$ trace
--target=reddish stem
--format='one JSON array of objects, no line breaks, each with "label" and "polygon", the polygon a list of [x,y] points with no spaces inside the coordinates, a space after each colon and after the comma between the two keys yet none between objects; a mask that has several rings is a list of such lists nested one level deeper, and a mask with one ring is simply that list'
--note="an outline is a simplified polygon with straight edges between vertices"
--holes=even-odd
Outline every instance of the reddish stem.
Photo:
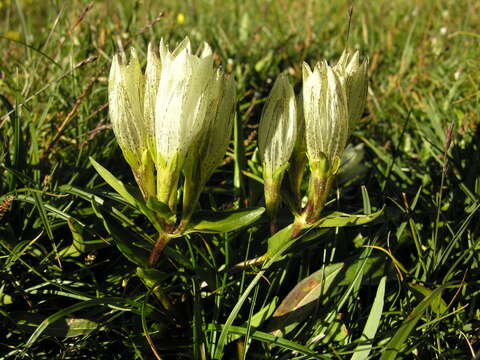
[{"label": "reddish stem", "polygon": [[154,266],[158,260],[159,257],[168,242],[169,238],[168,234],[161,232],[163,233],[160,233],[154,246],[150,254],[149,258],[148,263],[150,266]]}]

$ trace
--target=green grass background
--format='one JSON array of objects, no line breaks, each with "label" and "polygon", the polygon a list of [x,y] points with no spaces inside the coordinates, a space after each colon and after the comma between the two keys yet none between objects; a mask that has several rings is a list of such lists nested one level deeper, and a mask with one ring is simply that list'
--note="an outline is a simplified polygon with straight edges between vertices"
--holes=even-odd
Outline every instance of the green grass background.
[{"label": "green grass background", "polygon": [[[480,2],[472,0],[356,0],[347,43],[349,1],[279,0],[102,1],[0,0],[0,339],[0,359],[154,359],[149,338],[164,359],[223,357],[227,359],[350,359],[360,343],[373,344],[369,359],[388,358],[387,344],[411,317],[417,320],[400,340],[400,359],[471,359],[480,349],[480,228],[479,224],[480,168],[479,116]],[[137,275],[136,266],[122,256],[91,207],[94,195],[115,207],[119,219],[138,236],[148,239],[155,233],[144,217],[126,206],[119,206],[114,193],[97,175],[88,159],[93,157],[126,183],[135,182],[111,132],[107,104],[107,77],[112,55],[121,48],[136,47],[143,59],[149,41],[159,41],[162,36],[172,45],[189,35],[195,49],[207,40],[216,54],[215,61],[237,79],[239,132],[229,150],[225,161],[211,180],[201,202],[204,209],[262,205],[262,186],[254,178],[261,175],[256,150],[256,131],[263,102],[277,75],[286,70],[299,90],[302,61],[313,63],[324,58],[333,64],[346,46],[369,57],[370,86],[365,114],[352,133],[351,144],[363,146],[362,168],[333,191],[326,212],[337,210],[353,213],[371,212],[386,207],[382,217],[368,226],[327,231],[316,239],[296,246],[286,259],[266,272],[239,312],[231,329],[243,334],[239,339],[231,339],[218,356],[219,337],[224,323],[259,268],[233,275],[221,270],[264,252],[268,233],[265,220],[246,230],[220,236],[194,235],[170,245],[157,266],[156,281],[162,287],[150,292]],[[365,259],[372,263],[359,281],[353,272],[322,297],[308,317],[280,340],[269,337],[267,327],[248,327],[252,314],[281,301],[299,281],[327,264]],[[375,338],[365,342],[361,337],[381,276],[388,276]],[[415,311],[424,299],[433,299],[417,317]],[[440,289],[441,295],[429,298],[434,289]],[[362,248],[368,244],[379,248]]]}]

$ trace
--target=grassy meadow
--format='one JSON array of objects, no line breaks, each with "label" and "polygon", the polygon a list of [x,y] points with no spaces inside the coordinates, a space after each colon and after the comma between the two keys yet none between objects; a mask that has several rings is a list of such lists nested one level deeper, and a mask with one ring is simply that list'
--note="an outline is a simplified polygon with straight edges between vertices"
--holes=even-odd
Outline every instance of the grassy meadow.
[{"label": "grassy meadow", "polygon": [[[478,127],[480,112],[480,2],[473,0],[355,0],[349,26],[350,1],[292,0],[194,0],[174,1],[0,0],[0,359],[382,359],[480,359],[480,140]],[[115,52],[135,46],[144,67],[148,42],[162,38],[173,47],[187,35],[196,50],[206,40],[215,52],[214,62],[236,79],[237,93],[235,131],[223,162],[213,175],[199,201],[203,210],[247,209],[264,206],[262,168],[257,149],[257,129],[263,105],[277,75],[286,71],[296,91],[301,90],[303,61],[312,64],[323,59],[334,65],[346,46],[369,58],[369,85],[367,105],[349,140],[351,161],[340,172],[323,214],[342,212],[373,219],[359,226],[327,226],[311,230],[271,262],[230,271],[235,264],[264,254],[270,235],[266,213],[243,229],[212,234],[193,232],[168,244],[154,268],[141,268],[135,254],[151,250],[156,231],[141,211],[129,205],[98,174],[89,158],[93,158],[128,186],[136,183],[115,139],[108,114],[108,71]],[[279,229],[293,221],[286,208],[280,209]],[[311,288],[299,282],[309,276]]]}]

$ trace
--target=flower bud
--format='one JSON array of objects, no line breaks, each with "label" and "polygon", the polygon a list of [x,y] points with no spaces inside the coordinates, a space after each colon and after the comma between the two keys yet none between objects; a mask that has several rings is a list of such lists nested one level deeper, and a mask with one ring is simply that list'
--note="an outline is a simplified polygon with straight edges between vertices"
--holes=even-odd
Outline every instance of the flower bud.
[{"label": "flower bud", "polygon": [[204,123],[204,119],[208,110],[211,81],[214,73],[212,52],[206,43],[202,54],[198,56],[192,54],[189,40],[187,38],[171,53],[162,41],[160,47],[161,71],[155,105],[155,121],[156,155],[154,159],[157,169],[157,197],[159,201],[169,204],[172,210],[176,207],[176,194],[179,178],[184,165],[188,150],[194,140],[198,135]]},{"label": "flower bud", "polygon": [[231,136],[234,114],[234,108],[236,92],[234,79],[225,77],[225,75],[218,69],[210,80],[209,85],[204,96],[204,100],[207,104],[208,111],[203,119],[201,129],[193,141],[189,148],[184,169],[185,182],[184,187],[183,200],[182,223],[180,227],[186,226],[198,201],[200,195],[206,183],[224,157]]},{"label": "flower bud", "polygon": [[155,195],[154,176],[153,162],[148,152],[147,139],[153,137],[152,128],[146,122],[144,118],[144,79],[136,53],[132,48],[130,60],[127,64],[125,59],[122,60],[118,55],[113,58],[109,78],[109,111],[113,130],[123,154],[126,160],[130,166],[137,182],[145,198],[149,196]]},{"label": "flower bud", "polygon": [[312,172],[316,167],[320,171],[328,172],[328,174],[334,174],[338,168],[339,162],[349,134],[349,129],[348,112],[346,94],[343,78],[337,75],[327,63],[323,62],[316,65],[313,71],[305,63],[303,75],[304,80],[303,89],[303,96],[304,112],[306,132],[306,142],[307,154]]},{"label": "flower bud", "polygon": [[335,72],[345,79],[346,85],[346,90],[349,113],[349,122],[351,128],[361,117],[365,107],[368,88],[368,75],[367,70],[368,60],[364,60],[361,64],[358,50],[352,55],[345,50],[337,63],[333,68]]},{"label": "flower bud", "polygon": [[213,56],[210,47],[205,43],[199,56],[192,54],[190,42],[187,37],[171,52],[161,39],[158,50],[149,43],[145,76],[142,71],[134,49],[129,63],[122,62],[118,56],[114,58],[110,72],[109,87],[110,114],[115,134],[124,155],[132,170],[145,198],[156,197],[156,202],[167,204],[171,211],[175,212],[177,200],[177,190],[181,173],[185,175],[182,222],[175,230],[176,216],[166,218],[161,216],[160,226],[164,232],[180,231],[188,223],[202,190],[210,176],[223,158],[230,139],[234,113],[235,95],[235,82],[220,71],[213,68]]},{"label": "flower bud", "polygon": [[327,63],[323,62],[316,65],[312,71],[308,65],[304,63],[303,80],[303,97],[306,138],[306,149],[311,173],[309,181],[307,212],[307,222],[313,222],[317,220],[322,210],[331,186],[333,178],[338,169],[342,153],[350,132],[345,84],[345,79],[337,74]]},{"label": "flower bud", "polygon": [[156,156],[155,120],[155,108],[156,100],[161,73],[161,61],[159,57],[158,50],[155,49],[152,43],[148,43],[147,62],[145,72],[145,84],[144,107],[144,117],[146,125],[148,129],[146,141],[153,160]]},{"label": "flower bud", "polygon": [[301,92],[296,96],[297,114],[297,131],[296,140],[290,161],[290,165],[288,171],[290,188],[294,197],[297,210],[299,210],[301,206],[301,187],[307,163],[306,150],[305,127],[305,123],[303,109],[303,96]]},{"label": "flower bud", "polygon": [[282,74],[277,79],[272,89],[264,106],[259,126],[258,143],[260,153],[263,163],[263,172],[266,204],[267,210],[274,221],[281,199],[280,194],[280,190],[285,171],[288,167],[289,161],[296,141],[297,127],[295,95],[286,75]]}]

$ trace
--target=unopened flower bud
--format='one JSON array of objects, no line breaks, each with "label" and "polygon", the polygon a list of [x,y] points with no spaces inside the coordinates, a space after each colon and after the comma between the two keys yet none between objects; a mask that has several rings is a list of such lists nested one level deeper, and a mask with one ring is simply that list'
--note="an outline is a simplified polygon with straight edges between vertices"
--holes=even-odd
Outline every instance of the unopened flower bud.
[{"label": "unopened flower bud", "polygon": [[297,133],[297,127],[295,95],[286,75],[282,74],[276,80],[263,109],[259,127],[258,144],[263,164],[263,172],[266,204],[267,210],[274,221],[281,199],[280,194],[280,190],[285,171],[288,167],[289,161],[295,144]]},{"label": "unopened flower bud", "polygon": [[230,140],[233,123],[235,98],[236,94],[235,83],[232,78],[226,78],[225,74],[218,69],[211,79],[207,92],[203,95],[208,104],[208,111],[205,116],[201,129],[192,143],[189,149],[184,169],[185,181],[183,197],[182,226],[186,226],[193,212],[201,192],[208,180],[223,158]]},{"label": "unopened flower bud", "polygon": [[126,160],[130,166],[137,182],[145,198],[155,195],[154,171],[153,162],[148,151],[147,139],[153,137],[151,126],[147,124],[144,118],[144,79],[136,53],[132,48],[130,59],[128,63],[117,55],[113,59],[109,77],[109,111],[113,130],[123,154]]},{"label": "unopened flower bud", "polygon": [[305,123],[303,109],[303,96],[301,92],[296,96],[297,114],[296,118],[297,120],[297,131],[296,140],[290,161],[290,165],[288,170],[289,182],[290,188],[294,197],[296,207],[298,211],[301,206],[301,187],[303,178],[307,165],[305,130]]},{"label": "unopened flower bud", "polygon": [[204,119],[207,113],[209,103],[208,98],[209,88],[214,73],[212,52],[206,43],[202,54],[198,56],[192,54],[189,40],[187,38],[171,53],[162,40],[160,47],[161,72],[156,96],[155,111],[155,134],[156,142],[155,147],[156,155],[154,159],[157,169],[157,196],[158,200],[169,205],[173,211],[176,204],[176,194],[179,178],[184,165],[188,150],[194,140],[198,135],[204,123]]},{"label": "unopened flower bud", "polygon": [[368,87],[368,75],[367,70],[368,60],[360,61],[360,56],[358,51],[353,54],[353,55],[345,50],[337,63],[333,68],[335,72],[345,79],[345,83],[349,115],[349,121],[351,129],[357,121],[361,118],[365,107]]},{"label": "unopened flower bud", "polygon": [[311,171],[322,171],[325,175],[333,175],[337,171],[342,153],[345,147],[349,132],[348,110],[344,79],[338,75],[325,61],[317,64],[312,71],[308,65],[304,63],[303,80],[303,99],[306,136],[306,149]]},{"label": "unopened flower bud", "polygon": [[319,218],[332,184],[333,178],[339,167],[341,156],[350,132],[347,101],[345,86],[345,79],[338,75],[325,61],[317,64],[312,71],[308,65],[304,63],[303,76],[303,100],[306,135],[306,148],[310,170],[310,175],[308,193],[308,201],[306,211],[306,221],[310,223],[315,221]]}]

